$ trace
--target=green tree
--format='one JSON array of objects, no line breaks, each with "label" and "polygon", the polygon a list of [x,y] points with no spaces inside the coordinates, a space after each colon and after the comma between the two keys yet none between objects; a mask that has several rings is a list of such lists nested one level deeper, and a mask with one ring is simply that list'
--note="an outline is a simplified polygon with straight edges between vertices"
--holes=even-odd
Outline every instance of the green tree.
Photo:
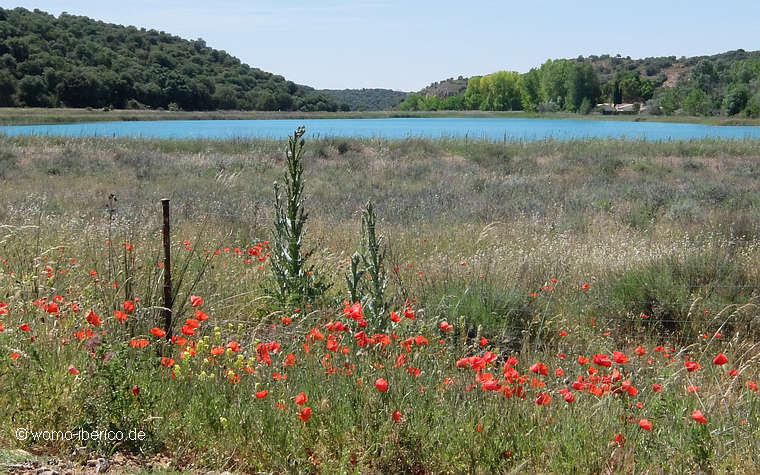
[{"label": "green tree", "polygon": [[723,109],[727,115],[734,115],[740,112],[747,104],[749,97],[748,88],[742,84],[736,84],[731,86],[723,101]]},{"label": "green tree", "polygon": [[518,83],[521,98],[522,108],[527,111],[535,112],[542,101],[541,92],[541,74],[539,70],[533,67],[530,71],[520,76]]},{"label": "green tree", "polygon": [[24,105],[32,107],[46,107],[50,105],[50,98],[47,93],[48,89],[44,77],[40,76],[25,76],[18,82],[18,92],[19,102]]},{"label": "green tree", "polygon": [[684,98],[683,108],[686,113],[690,115],[709,115],[712,109],[709,97],[702,89],[694,89]]}]

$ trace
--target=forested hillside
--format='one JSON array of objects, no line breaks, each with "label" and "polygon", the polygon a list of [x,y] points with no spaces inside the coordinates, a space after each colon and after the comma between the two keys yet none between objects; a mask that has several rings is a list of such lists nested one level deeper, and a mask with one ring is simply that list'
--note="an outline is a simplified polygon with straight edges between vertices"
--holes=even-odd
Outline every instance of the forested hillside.
[{"label": "forested hillside", "polygon": [[437,90],[447,91],[463,81],[446,80],[439,83],[437,89],[426,88],[418,93],[410,94],[399,107],[404,110],[478,109],[487,110],[567,111],[589,113],[597,102],[620,103],[636,103],[647,108],[648,113],[672,115],[744,115],[750,117],[760,117],[760,51],[749,52],[738,50],[715,55],[686,58],[666,57],[635,59],[607,55],[551,60],[523,74],[507,71],[469,78],[466,89],[458,94],[438,94]]},{"label": "forested hillside", "polygon": [[407,92],[398,91],[387,89],[371,88],[373,89],[352,89],[334,90],[330,89],[318,90],[318,92],[323,93],[331,98],[340,105],[341,110],[350,111],[366,111],[389,110],[394,108],[408,96]]},{"label": "forested hillside", "polygon": [[189,41],[160,31],[105,23],[81,16],[62,14],[57,17],[38,10],[31,11],[21,8],[10,10],[0,8],[0,106],[154,108],[194,110],[234,109],[251,110],[336,110],[338,106],[333,99],[310,88],[296,84],[281,77],[249,66],[224,51],[211,48],[201,39]]}]

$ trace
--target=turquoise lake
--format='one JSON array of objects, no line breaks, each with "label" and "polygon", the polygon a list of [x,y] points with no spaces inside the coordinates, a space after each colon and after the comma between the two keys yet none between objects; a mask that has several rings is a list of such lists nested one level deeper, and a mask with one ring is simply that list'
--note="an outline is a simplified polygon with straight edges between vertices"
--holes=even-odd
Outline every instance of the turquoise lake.
[{"label": "turquoise lake", "polygon": [[15,135],[29,135],[170,138],[285,138],[299,125],[306,125],[308,137],[371,137],[394,138],[423,137],[433,138],[448,137],[465,137],[473,139],[534,141],[551,138],[563,140],[606,137],[640,139],[653,141],[684,140],[708,137],[733,139],[760,138],[760,126],[715,126],[694,124],[645,122],[496,118],[390,118],[386,119],[319,119],[217,120],[137,121],[18,126],[0,126],[0,134]]}]

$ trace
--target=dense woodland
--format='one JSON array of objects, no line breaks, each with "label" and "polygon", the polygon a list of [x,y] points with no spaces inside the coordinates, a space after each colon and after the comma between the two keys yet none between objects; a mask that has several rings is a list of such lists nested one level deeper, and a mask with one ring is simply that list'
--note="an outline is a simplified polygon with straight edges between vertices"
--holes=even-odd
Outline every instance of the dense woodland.
[{"label": "dense woodland", "polygon": [[396,108],[407,96],[407,92],[398,91],[387,89],[372,88],[370,89],[346,89],[338,90],[326,89],[317,91],[330,97],[336,102],[340,104],[340,109],[346,111],[367,111],[388,110]]},{"label": "dense woodland", "polygon": [[687,58],[667,57],[636,59],[605,55],[585,58],[550,60],[524,74],[508,71],[501,71],[483,76],[472,76],[467,82],[467,87],[462,91],[462,78],[442,81],[409,96],[399,107],[403,110],[521,110],[536,112],[566,111],[588,113],[600,102],[617,104],[632,103],[645,108],[649,113],[671,115],[744,115],[750,117],[760,117],[760,51],[750,52],[738,50],[717,55]]},{"label": "dense woodland", "polygon": [[38,10],[31,11],[21,8],[10,10],[0,8],[0,106],[140,108],[198,110],[264,110],[335,111],[339,105],[329,96],[242,63],[224,51],[211,48],[201,39],[190,41],[162,32],[110,24],[64,13],[57,17]]}]

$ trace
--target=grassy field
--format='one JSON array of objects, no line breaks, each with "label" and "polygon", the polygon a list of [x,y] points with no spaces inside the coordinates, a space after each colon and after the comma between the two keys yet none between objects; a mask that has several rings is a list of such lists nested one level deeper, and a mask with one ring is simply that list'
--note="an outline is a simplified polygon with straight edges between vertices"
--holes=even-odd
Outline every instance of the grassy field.
[{"label": "grassy field", "polygon": [[[658,143],[622,140],[599,140],[496,143],[450,139],[310,139],[306,135],[306,206],[309,213],[307,242],[317,271],[333,285],[324,297],[299,308],[281,305],[269,296],[274,181],[283,179],[285,142],[261,140],[157,140],[0,137],[0,352],[0,461],[18,463],[18,448],[38,457],[55,456],[77,468],[98,457],[129,456],[177,471],[433,473],[574,472],[755,472],[760,464],[760,397],[757,393],[760,319],[757,303],[760,284],[760,141],[700,140]],[[386,237],[389,309],[380,326],[362,336],[344,279],[359,243],[361,210],[369,199],[376,205],[379,232]],[[172,343],[150,332],[161,324],[161,198],[171,198],[176,336]],[[18,427],[36,431],[143,431],[143,440],[51,440],[42,433],[19,440]]]},{"label": "grassy field", "polygon": [[433,117],[518,118],[536,118],[570,120],[633,121],[653,122],[694,123],[712,125],[760,125],[760,119],[740,117],[668,116],[642,115],[603,115],[597,114],[583,115],[563,112],[553,113],[534,113],[519,111],[497,112],[487,111],[388,111],[344,112],[275,112],[253,111],[212,111],[206,112],[176,111],[131,110],[58,109],[39,108],[0,108],[0,125],[25,125],[88,122],[111,121],[168,120],[210,120],[275,119],[364,118]]}]

